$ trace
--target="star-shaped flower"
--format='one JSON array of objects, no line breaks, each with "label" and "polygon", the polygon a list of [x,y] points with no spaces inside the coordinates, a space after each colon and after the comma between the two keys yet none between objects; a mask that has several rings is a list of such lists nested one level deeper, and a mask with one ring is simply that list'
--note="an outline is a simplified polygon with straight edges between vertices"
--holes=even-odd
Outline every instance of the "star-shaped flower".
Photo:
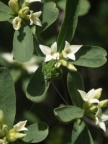
[{"label": "star-shaped flower", "polygon": [[59,53],[57,51],[57,44],[55,41],[51,46],[51,47],[46,46],[42,45],[39,45],[40,48],[44,55],[46,55],[45,62],[49,61],[53,59],[55,59],[53,60],[59,59]]},{"label": "star-shaped flower", "polygon": [[39,18],[42,12],[41,11],[33,13],[33,11],[30,11],[29,20],[30,18],[30,25],[36,24],[34,25],[42,26],[42,24]]},{"label": "star-shaped flower", "polygon": [[19,30],[21,26],[22,19],[18,16],[14,18],[12,22],[13,26],[13,27],[15,30]]},{"label": "star-shaped flower", "polygon": [[23,121],[21,121],[12,127],[14,128],[16,132],[28,130],[25,126],[27,122],[27,120]]},{"label": "star-shaped flower", "polygon": [[108,120],[108,115],[102,114],[102,111],[100,107],[99,107],[97,112],[96,115],[95,119],[96,125],[97,125],[102,129],[103,129],[104,132],[106,132],[106,127],[104,122]]},{"label": "star-shaped flower", "polygon": [[64,58],[68,58],[73,60],[77,59],[75,57],[75,53],[83,46],[81,45],[70,45],[66,40],[65,43],[65,47],[63,51],[62,50],[62,54]]},{"label": "star-shaped flower", "polygon": [[98,99],[100,98],[102,90],[102,88],[97,88],[99,89],[94,90],[96,89],[92,89],[87,93],[81,90],[78,90],[78,91],[80,94],[82,98],[85,102],[92,103],[99,103],[99,100]]}]

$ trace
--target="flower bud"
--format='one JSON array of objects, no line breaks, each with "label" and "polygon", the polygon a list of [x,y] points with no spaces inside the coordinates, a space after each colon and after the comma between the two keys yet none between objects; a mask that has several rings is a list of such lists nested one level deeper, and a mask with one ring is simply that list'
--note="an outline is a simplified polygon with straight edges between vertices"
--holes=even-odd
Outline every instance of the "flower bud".
[{"label": "flower bud", "polygon": [[108,99],[104,100],[103,100],[99,102],[99,106],[102,107],[107,107],[108,105]]},{"label": "flower bud", "polygon": [[12,9],[15,14],[18,14],[19,8],[18,0],[10,0],[8,4],[11,9]]},{"label": "flower bud", "polygon": [[4,122],[4,114],[2,110],[0,110],[0,126],[2,126]]},{"label": "flower bud", "polygon": [[90,107],[89,110],[91,112],[96,112],[98,108],[98,107],[94,105]]},{"label": "flower bud", "polygon": [[102,88],[99,88],[95,90],[94,98],[99,99],[101,95],[102,91]]},{"label": "flower bud", "polygon": [[29,7],[25,7],[21,9],[20,10],[18,13],[21,18],[28,18],[26,17],[30,18],[27,16],[27,14],[29,11]]},{"label": "flower bud", "polygon": [[8,126],[4,124],[0,129],[0,137],[4,137],[8,132]]},{"label": "flower bud", "polygon": [[77,71],[77,70],[73,64],[72,63],[62,59],[60,60],[61,64],[62,65],[66,67],[70,70],[73,71]]},{"label": "flower bud", "polygon": [[14,142],[18,139],[21,139],[27,135],[22,133],[17,132],[13,129],[12,128],[6,136],[6,140],[10,142]]}]

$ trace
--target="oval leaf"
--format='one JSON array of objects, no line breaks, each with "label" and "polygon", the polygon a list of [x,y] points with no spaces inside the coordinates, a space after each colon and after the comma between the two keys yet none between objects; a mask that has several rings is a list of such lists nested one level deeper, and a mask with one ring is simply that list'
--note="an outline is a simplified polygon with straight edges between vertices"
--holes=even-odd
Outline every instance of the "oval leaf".
[{"label": "oval leaf", "polygon": [[29,27],[28,26],[24,26],[26,27],[20,29],[19,31],[15,31],[14,35],[13,44],[13,52],[15,60],[19,61],[20,62],[24,62],[29,61],[32,56],[34,51],[33,40],[33,36],[31,31]]},{"label": "oval leaf", "polygon": [[80,8],[79,15],[82,16],[88,13],[88,12],[90,8],[90,2],[87,0],[81,0]]},{"label": "oval leaf", "polygon": [[73,62],[73,64],[81,66],[92,67],[94,68],[99,67],[105,64],[107,60],[106,58],[107,54],[107,53],[103,48],[95,46],[84,46],[86,47],[82,47],[76,54],[76,60],[77,61]]},{"label": "oval leaf", "polygon": [[58,9],[57,8],[55,3],[53,2],[48,2],[43,5],[42,18],[42,29],[41,30],[43,31],[48,28],[51,24],[55,22],[58,17],[59,13]]},{"label": "oval leaf", "polygon": [[4,3],[0,2],[0,21],[4,21],[8,20],[13,17],[14,14],[11,8],[10,8],[6,5]]},{"label": "oval leaf", "polygon": [[83,117],[84,113],[85,112],[81,109],[75,106],[70,106],[72,105],[68,106],[65,106],[57,108],[54,109],[54,113],[58,120],[64,123],[68,123],[76,119],[81,118]]},{"label": "oval leaf", "polygon": [[16,111],[16,97],[15,93],[14,84],[11,76],[9,72],[6,68],[0,68],[0,111],[1,109],[4,113],[5,118],[5,122],[9,127],[10,128],[11,128],[14,122],[15,115]]},{"label": "oval leaf", "polygon": [[73,130],[72,133],[72,144],[94,144],[92,137],[87,127],[83,121],[79,120],[77,120],[74,124]]},{"label": "oval leaf", "polygon": [[43,123],[37,123],[33,124],[27,127],[28,129],[26,137],[25,136],[22,140],[25,142],[30,143],[37,143],[42,141],[47,137],[48,133],[48,128],[47,124]]},{"label": "oval leaf", "polygon": [[40,102],[46,97],[46,93],[49,87],[49,81],[48,83],[46,79],[45,81],[45,77],[42,71],[42,66],[40,66],[36,71],[32,78],[31,78],[30,82],[27,87],[27,93],[26,94],[27,98],[34,102]]},{"label": "oval leaf", "polygon": [[78,89],[83,90],[84,90],[84,85],[83,80],[81,76],[78,72],[70,72],[69,74],[68,72],[67,79],[67,86],[70,97],[74,105],[79,106],[77,107],[82,107],[83,103],[83,101],[78,91]]},{"label": "oval leaf", "polygon": [[58,44],[58,51],[59,51],[61,52],[64,47],[65,40],[66,41],[71,42],[72,39],[74,35],[77,24],[79,12],[79,4],[80,0],[67,0],[66,6],[65,17],[61,27],[60,33],[59,33],[57,42]]}]

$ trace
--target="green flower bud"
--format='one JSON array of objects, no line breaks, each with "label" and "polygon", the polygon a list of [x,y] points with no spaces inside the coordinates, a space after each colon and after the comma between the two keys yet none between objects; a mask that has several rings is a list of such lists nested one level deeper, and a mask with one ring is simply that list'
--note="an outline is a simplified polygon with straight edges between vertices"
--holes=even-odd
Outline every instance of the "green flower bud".
[{"label": "green flower bud", "polygon": [[4,137],[8,132],[8,126],[4,124],[0,129],[0,137]]},{"label": "green flower bud", "polygon": [[17,132],[13,129],[11,129],[6,136],[6,140],[9,142],[14,142],[18,139],[21,139],[27,135],[22,133]]},{"label": "green flower bud", "polygon": [[29,16],[28,18],[27,14],[29,11],[29,7],[25,7],[21,9],[20,10],[18,13],[21,18],[24,18],[29,19]]},{"label": "green flower bud", "polygon": [[69,62],[65,60],[61,59],[60,61],[61,65],[65,66],[66,67],[70,70],[73,71],[77,71],[77,70],[73,64],[71,63],[73,62]]},{"label": "green flower bud", "polygon": [[19,8],[18,0],[10,0],[8,4],[11,9],[12,9],[15,14],[18,14]]},{"label": "green flower bud", "polygon": [[0,126],[2,126],[4,122],[4,114],[2,110],[0,110]]},{"label": "green flower bud", "polygon": [[25,1],[22,5],[22,8],[30,6],[29,5],[29,3]]},{"label": "green flower bud", "polygon": [[103,100],[99,102],[99,106],[102,107],[107,107],[108,105],[108,99],[104,100]]},{"label": "green flower bud", "polygon": [[89,110],[91,112],[96,112],[98,108],[99,107],[94,105],[90,107]]}]

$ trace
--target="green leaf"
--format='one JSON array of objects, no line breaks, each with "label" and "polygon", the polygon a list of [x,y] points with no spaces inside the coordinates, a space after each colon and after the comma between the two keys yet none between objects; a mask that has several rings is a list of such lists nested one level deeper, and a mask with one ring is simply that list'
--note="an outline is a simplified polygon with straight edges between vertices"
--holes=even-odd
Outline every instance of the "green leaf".
[{"label": "green leaf", "polygon": [[88,13],[88,12],[90,8],[90,2],[87,0],[81,0],[80,8],[79,15],[82,16]]},{"label": "green leaf", "polygon": [[67,0],[66,6],[65,17],[61,27],[60,33],[59,33],[57,42],[58,44],[58,51],[59,51],[61,52],[64,46],[65,41],[71,42],[72,39],[74,35],[77,24],[79,11],[79,4],[80,0]]},{"label": "green leaf", "polygon": [[48,133],[48,128],[47,124],[43,123],[37,123],[33,124],[27,127],[28,129],[26,137],[25,136],[22,140],[25,142],[30,143],[37,143],[42,141],[47,137]]},{"label": "green leaf", "polygon": [[84,111],[78,107],[69,105],[68,106],[64,106],[57,108],[54,109],[54,113],[58,120],[64,123],[68,123],[71,122],[76,119],[81,118],[83,117],[84,113]]},{"label": "green leaf", "polygon": [[74,124],[73,130],[72,133],[72,144],[94,144],[92,137],[87,127],[84,122],[79,119],[80,120],[77,120]]},{"label": "green leaf", "polygon": [[41,102],[44,98],[45,100],[46,94],[46,93],[49,87],[49,83],[45,78],[44,73],[42,71],[42,66],[40,66],[36,71],[30,81],[27,87],[27,91],[26,95],[28,99],[34,102]]},{"label": "green leaf", "polygon": [[24,62],[29,61],[32,56],[34,51],[33,40],[33,36],[31,31],[29,27],[28,26],[24,26],[26,27],[20,29],[19,31],[15,31],[14,35],[13,44],[13,52],[15,60],[20,62]]},{"label": "green leaf", "polygon": [[16,111],[16,97],[15,93],[14,84],[11,76],[9,72],[6,68],[0,68],[0,111],[1,109],[4,113],[5,118],[5,122],[9,127],[10,128],[11,128],[14,122],[15,115]]},{"label": "green leaf", "polygon": [[58,17],[59,13],[58,9],[57,8],[55,3],[53,2],[48,2],[43,5],[42,16],[42,27],[41,31],[43,31],[49,27],[49,26],[55,22]]},{"label": "green leaf", "polygon": [[83,101],[78,91],[78,89],[83,90],[84,90],[84,85],[83,80],[81,76],[78,72],[69,72],[67,76],[67,86],[69,94],[74,105],[79,106],[77,107],[82,107],[83,103]]},{"label": "green leaf", "polygon": [[6,5],[4,3],[0,2],[0,21],[4,21],[8,20],[14,16],[11,15],[14,15],[13,11],[10,9],[12,8],[10,8]]},{"label": "green leaf", "polygon": [[81,66],[92,67],[94,68],[99,67],[105,64],[107,60],[106,58],[107,54],[107,53],[103,48],[95,46],[84,46],[86,47],[82,47],[76,54],[76,60],[77,61],[73,62],[73,64]]}]

